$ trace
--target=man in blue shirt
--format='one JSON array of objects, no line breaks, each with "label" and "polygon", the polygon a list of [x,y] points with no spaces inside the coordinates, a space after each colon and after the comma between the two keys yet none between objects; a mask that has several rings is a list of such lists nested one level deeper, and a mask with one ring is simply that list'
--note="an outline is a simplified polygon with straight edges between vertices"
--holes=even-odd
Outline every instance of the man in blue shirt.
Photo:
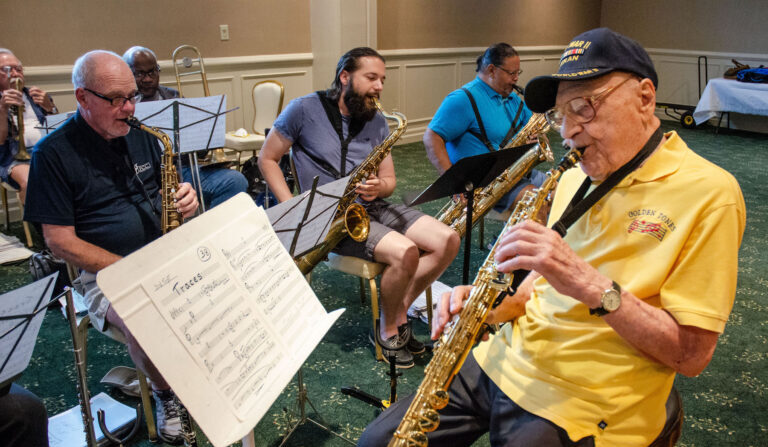
[{"label": "man in blue shirt", "polygon": [[[533,114],[514,92],[520,73],[520,57],[514,48],[505,43],[498,43],[489,47],[477,60],[477,78],[447,96],[431,121],[423,137],[428,157],[441,175],[459,159],[502,149],[528,121]],[[503,211],[511,207],[526,189],[541,185],[545,177],[541,172],[534,170],[497,203],[495,210]]]}]

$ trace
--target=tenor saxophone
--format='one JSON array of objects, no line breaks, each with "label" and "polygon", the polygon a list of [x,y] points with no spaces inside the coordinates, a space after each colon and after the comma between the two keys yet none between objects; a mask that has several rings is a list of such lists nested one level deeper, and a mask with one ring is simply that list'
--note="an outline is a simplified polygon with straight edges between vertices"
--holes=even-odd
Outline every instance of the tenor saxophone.
[{"label": "tenor saxophone", "polygon": [[[425,369],[425,376],[403,418],[394,433],[387,447],[426,447],[428,443],[426,434],[436,429],[439,424],[438,410],[446,406],[449,400],[448,390],[451,382],[463,364],[497,298],[512,285],[514,279],[512,274],[504,274],[496,270],[494,257],[500,238],[498,238],[476,276],[470,295],[457,319],[447,325],[441,338],[436,345],[432,359]],[[540,188],[528,191],[516,206],[502,232],[517,223],[525,220],[536,219],[539,211],[549,200],[550,193],[554,189],[561,174],[579,161],[582,153],[577,149],[570,149],[556,167],[547,172],[547,178]]]},{"label": "tenor saxophone", "polygon": [[[544,161],[554,161],[553,155],[547,142],[540,137],[538,143],[526,151],[523,156],[503,172],[486,187],[475,189],[472,213],[472,225],[488,213],[492,207],[520,181],[535,166]],[[460,201],[456,202],[450,200],[440,211],[436,217],[437,220],[449,226],[462,237],[466,230],[466,208]],[[544,114],[534,114],[506,148],[513,148],[524,144],[530,136],[543,134],[549,130]]]},{"label": "tenor saxophone", "polygon": [[342,240],[348,235],[358,242],[366,240],[369,232],[370,219],[364,207],[356,202],[358,195],[355,191],[358,184],[363,182],[372,174],[376,173],[381,162],[389,155],[394,144],[402,135],[407,127],[407,119],[402,113],[396,112],[389,114],[383,110],[378,100],[375,100],[375,105],[385,118],[396,122],[396,128],[378,145],[371,152],[352,172],[346,187],[337,207],[336,212],[327,236],[322,243],[311,251],[295,259],[296,263],[303,274],[307,274],[321,261],[326,258],[327,254]]},{"label": "tenor saxophone", "polygon": [[160,168],[162,177],[161,182],[162,205],[161,228],[164,234],[180,226],[183,220],[181,213],[176,209],[175,204],[176,193],[179,187],[179,179],[176,167],[173,161],[173,153],[172,144],[169,136],[155,127],[149,127],[140,122],[137,118],[130,116],[124,120],[129,126],[146,132],[156,137],[162,144],[164,148],[161,160],[161,164]]}]

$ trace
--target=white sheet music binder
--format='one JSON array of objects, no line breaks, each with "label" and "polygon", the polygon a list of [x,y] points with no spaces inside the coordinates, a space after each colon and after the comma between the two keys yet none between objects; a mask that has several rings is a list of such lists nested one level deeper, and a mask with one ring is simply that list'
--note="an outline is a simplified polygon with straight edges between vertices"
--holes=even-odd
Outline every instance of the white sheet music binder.
[{"label": "white sheet music binder", "polygon": [[272,230],[265,213],[246,194],[241,193],[100,272],[97,282],[127,326],[214,445],[223,446],[239,440],[255,426],[344,309],[327,313]]}]

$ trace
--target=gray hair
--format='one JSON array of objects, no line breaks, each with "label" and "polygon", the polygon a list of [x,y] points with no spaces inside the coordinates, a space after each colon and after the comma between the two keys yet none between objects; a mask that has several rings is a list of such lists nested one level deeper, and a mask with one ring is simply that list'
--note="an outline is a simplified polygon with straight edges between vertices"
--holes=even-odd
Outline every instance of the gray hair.
[{"label": "gray hair", "polygon": [[15,57],[15,54],[10,50],[6,48],[0,48],[0,54],[9,54]]},{"label": "gray hair", "polygon": [[[150,49],[145,47],[139,46],[134,46],[130,48],[123,54],[122,59],[133,69],[134,65],[134,61],[137,54],[144,53],[152,56],[157,66],[157,55]],[[159,65],[157,67],[159,70]]]},{"label": "gray hair", "polygon": [[92,83],[91,74],[94,68],[95,64],[92,57],[97,54],[109,54],[114,56],[120,60],[120,56],[113,52],[105,50],[94,50],[84,54],[77,59],[73,67],[72,76],[72,82],[75,89],[80,88],[84,88]]}]

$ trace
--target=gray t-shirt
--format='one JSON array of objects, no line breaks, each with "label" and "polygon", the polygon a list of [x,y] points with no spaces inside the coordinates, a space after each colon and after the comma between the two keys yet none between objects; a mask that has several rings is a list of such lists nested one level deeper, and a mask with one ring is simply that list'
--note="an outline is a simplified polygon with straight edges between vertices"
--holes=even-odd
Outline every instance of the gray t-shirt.
[{"label": "gray t-shirt", "polygon": [[[311,152],[314,157],[323,161],[339,172],[341,167],[341,143],[316,93],[292,100],[276,120],[273,126],[277,130],[293,144],[293,157],[300,186],[302,191],[310,189],[315,176],[319,176],[318,186],[336,180],[335,176],[310,157],[306,152]],[[367,157],[371,150],[383,141],[389,133],[386,119],[378,112],[349,143],[344,177]],[[350,118],[342,115],[342,127],[343,137],[347,138]]]}]

